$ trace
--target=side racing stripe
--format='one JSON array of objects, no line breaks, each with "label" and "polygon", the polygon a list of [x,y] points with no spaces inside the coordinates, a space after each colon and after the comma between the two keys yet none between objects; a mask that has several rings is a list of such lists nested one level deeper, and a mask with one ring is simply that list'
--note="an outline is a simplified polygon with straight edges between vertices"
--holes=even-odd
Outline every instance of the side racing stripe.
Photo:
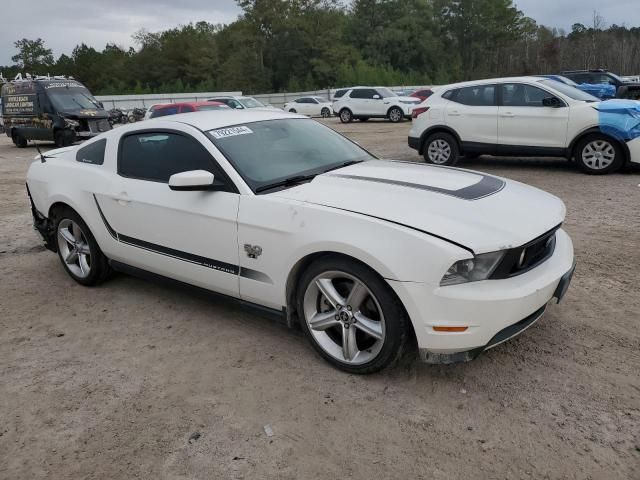
[{"label": "side racing stripe", "polygon": [[265,273],[255,270],[228,263],[156,244],[132,237],[119,233],[113,229],[107,220],[100,206],[95,194],[93,194],[94,200],[104,224],[109,233],[116,241],[148,251],[166,256],[215,270],[234,275],[239,275],[249,279],[266,283],[273,283],[270,277]]}]

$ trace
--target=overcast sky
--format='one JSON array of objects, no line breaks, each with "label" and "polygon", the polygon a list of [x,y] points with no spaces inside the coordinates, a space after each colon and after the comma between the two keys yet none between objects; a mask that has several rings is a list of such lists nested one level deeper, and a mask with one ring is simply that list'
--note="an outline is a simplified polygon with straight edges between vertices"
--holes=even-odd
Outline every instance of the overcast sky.
[{"label": "overcast sky", "polygon": [[[16,1],[2,0],[7,2],[0,16],[0,65],[11,64],[11,56],[16,53],[12,42],[22,38],[34,39],[40,37],[44,39],[47,46],[52,49],[56,58],[63,53],[69,54],[76,44],[83,42],[100,50],[110,41],[127,48],[133,44],[130,36],[141,28],[154,31],[170,28],[181,24],[203,20],[213,23],[229,23],[236,19],[240,11],[234,0],[66,0],[62,1],[48,0],[20,0]],[[541,24],[563,28],[569,30],[571,25],[578,22],[588,24],[591,20],[593,10],[598,10],[608,25],[615,23],[621,25],[640,26],[640,9],[636,0],[515,0],[518,8]]]}]

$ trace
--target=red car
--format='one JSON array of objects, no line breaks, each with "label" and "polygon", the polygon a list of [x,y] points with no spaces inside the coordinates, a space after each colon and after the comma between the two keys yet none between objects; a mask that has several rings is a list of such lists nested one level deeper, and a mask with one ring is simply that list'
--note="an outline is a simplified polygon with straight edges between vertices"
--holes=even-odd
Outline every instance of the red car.
[{"label": "red car", "polygon": [[423,101],[430,97],[433,93],[434,92],[430,89],[426,88],[422,89],[419,89],[410,94],[409,96],[413,97],[418,98],[422,101]]},{"label": "red car", "polygon": [[154,105],[153,110],[149,117],[150,118],[154,118],[181,113],[212,110],[227,109],[231,109],[225,104],[220,102],[210,101],[204,101],[200,102],[186,102]]}]

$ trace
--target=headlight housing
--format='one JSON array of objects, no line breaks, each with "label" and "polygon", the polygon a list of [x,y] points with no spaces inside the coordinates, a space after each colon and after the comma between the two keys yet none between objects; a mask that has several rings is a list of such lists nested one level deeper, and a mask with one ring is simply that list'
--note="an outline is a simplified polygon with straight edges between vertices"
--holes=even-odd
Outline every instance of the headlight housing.
[{"label": "headlight housing", "polygon": [[448,270],[440,281],[440,286],[447,286],[482,280],[489,278],[504,256],[505,251],[498,251],[489,253],[477,255],[473,258],[461,260],[454,263]]}]

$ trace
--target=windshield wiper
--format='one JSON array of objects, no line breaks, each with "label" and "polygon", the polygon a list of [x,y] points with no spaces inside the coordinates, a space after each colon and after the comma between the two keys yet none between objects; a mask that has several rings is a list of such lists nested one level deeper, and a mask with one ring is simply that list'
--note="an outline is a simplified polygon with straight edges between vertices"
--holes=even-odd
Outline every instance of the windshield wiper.
[{"label": "windshield wiper", "polygon": [[328,172],[342,168],[352,165],[364,162],[364,160],[352,160],[350,161],[344,162],[336,166],[331,167],[323,172],[324,173]]},{"label": "windshield wiper", "polygon": [[317,176],[317,174],[311,174],[309,175],[299,175],[293,176],[281,181],[266,185],[256,188],[256,193],[261,192],[279,187],[291,186],[311,180]]}]

